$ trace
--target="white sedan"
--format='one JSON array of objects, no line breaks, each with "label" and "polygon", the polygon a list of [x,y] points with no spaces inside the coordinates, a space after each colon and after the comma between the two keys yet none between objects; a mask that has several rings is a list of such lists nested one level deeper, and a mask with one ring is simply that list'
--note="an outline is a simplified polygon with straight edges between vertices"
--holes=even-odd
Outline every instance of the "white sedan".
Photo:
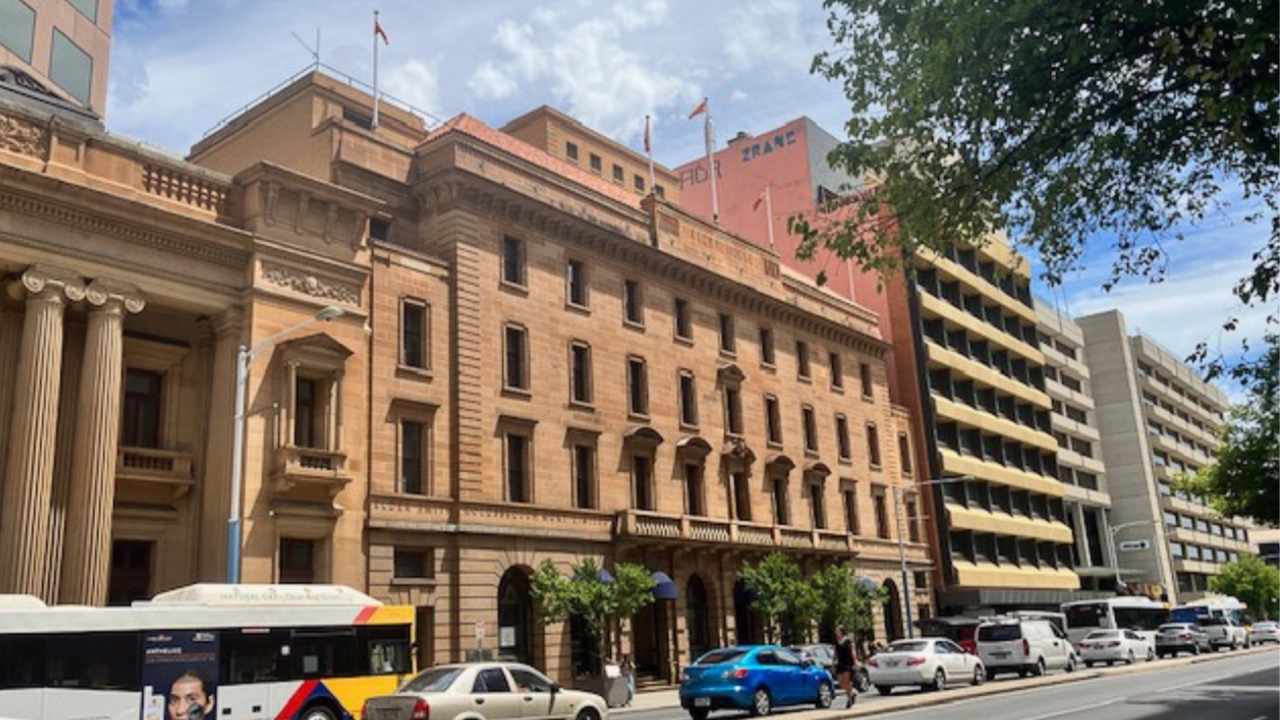
[{"label": "white sedan", "polygon": [[366,701],[361,716],[365,720],[451,720],[515,720],[532,717],[542,720],[607,720],[608,712],[604,699],[592,693],[563,689],[536,670],[523,664],[504,662],[482,662],[433,667],[423,671],[403,685],[395,694],[373,697]]},{"label": "white sedan", "polygon": [[911,686],[934,690],[942,690],[949,684],[967,682],[977,686],[985,680],[985,669],[977,656],[965,652],[959,645],[946,638],[925,638],[914,640],[901,640],[893,642],[884,650],[867,659],[866,666],[870,681],[881,695],[889,695],[894,687]]},{"label": "white sedan", "polygon": [[1252,627],[1249,633],[1248,638],[1249,643],[1253,643],[1274,642],[1280,644],[1280,623],[1270,621],[1256,622]]},{"label": "white sedan", "polygon": [[1090,633],[1079,643],[1078,650],[1087,667],[1091,667],[1096,663],[1104,662],[1109,666],[1117,662],[1134,663],[1139,659],[1154,660],[1155,652],[1152,640],[1132,630],[1098,630]]}]

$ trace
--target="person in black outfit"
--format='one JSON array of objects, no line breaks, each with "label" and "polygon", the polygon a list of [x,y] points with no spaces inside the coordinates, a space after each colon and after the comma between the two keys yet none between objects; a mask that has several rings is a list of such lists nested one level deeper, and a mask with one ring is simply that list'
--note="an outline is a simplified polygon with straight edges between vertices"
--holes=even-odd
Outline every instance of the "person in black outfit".
[{"label": "person in black outfit", "polygon": [[856,655],[853,641],[843,626],[837,629],[835,650],[837,679],[847,699],[847,706],[852,707],[856,700],[857,693],[854,681],[854,674],[856,667]]}]

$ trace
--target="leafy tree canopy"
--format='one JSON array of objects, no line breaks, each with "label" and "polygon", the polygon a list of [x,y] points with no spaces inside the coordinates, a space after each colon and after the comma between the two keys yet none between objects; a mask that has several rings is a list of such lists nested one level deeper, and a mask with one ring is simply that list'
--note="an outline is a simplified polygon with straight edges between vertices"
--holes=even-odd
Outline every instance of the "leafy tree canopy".
[{"label": "leafy tree canopy", "polygon": [[604,582],[600,576],[600,566],[593,560],[588,558],[573,566],[569,575],[563,574],[552,560],[544,560],[532,575],[530,582],[530,593],[540,612],[543,622],[563,622],[571,616],[578,616],[586,623],[598,654],[603,650],[611,630],[621,619],[630,617],[654,600],[652,592],[655,584],[650,574],[643,566],[633,563],[620,563],[615,567],[613,582]]},{"label": "leafy tree canopy", "polygon": [[1248,606],[1250,614],[1257,619],[1267,618],[1274,619],[1280,616],[1280,570],[1264,562],[1255,555],[1243,555],[1236,561],[1223,566],[1219,574],[1210,578],[1209,586],[1212,591],[1233,596],[1242,601]]}]

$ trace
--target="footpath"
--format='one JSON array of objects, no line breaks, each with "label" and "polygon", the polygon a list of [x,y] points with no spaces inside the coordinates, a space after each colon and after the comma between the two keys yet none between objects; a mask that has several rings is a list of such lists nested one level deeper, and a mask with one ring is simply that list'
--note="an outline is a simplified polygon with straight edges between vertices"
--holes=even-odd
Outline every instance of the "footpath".
[{"label": "footpath", "polygon": [[[1233,657],[1278,651],[1273,645],[1235,651],[1184,657],[1096,669],[1085,670],[1023,679],[998,680],[975,686],[969,686],[937,692],[885,697],[872,704],[855,705],[851,708],[835,708],[827,710],[787,713],[787,720],[806,720],[811,717],[826,720],[840,720],[896,711],[929,707],[964,699],[1084,681],[1097,678],[1157,671],[1162,669],[1192,665]],[[612,709],[609,714],[612,718],[640,712],[679,708],[678,690],[673,689],[638,694],[630,707]]]}]

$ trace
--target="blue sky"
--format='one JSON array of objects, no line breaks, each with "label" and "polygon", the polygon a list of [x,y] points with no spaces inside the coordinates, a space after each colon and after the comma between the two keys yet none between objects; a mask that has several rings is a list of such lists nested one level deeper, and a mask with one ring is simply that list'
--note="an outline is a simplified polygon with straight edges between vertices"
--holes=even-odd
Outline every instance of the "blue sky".
[{"label": "blue sky", "polygon": [[[804,114],[840,138],[849,108],[837,87],[808,74],[812,55],[829,43],[820,0],[541,0],[537,3],[490,0],[465,4],[408,0],[381,0],[376,5],[392,44],[381,51],[383,89],[442,118],[466,111],[496,126],[540,104],[552,104],[622,142],[640,148],[644,114],[654,115],[656,159],[672,167],[701,152],[701,123],[685,120],[688,112],[703,95],[710,97],[721,142],[740,129],[756,134]],[[356,0],[117,0],[108,109],[108,128],[181,154],[214,124],[308,64],[311,58],[291,33],[311,42],[320,27],[322,61],[364,80],[371,76],[371,15],[375,4]],[[1106,294],[1099,287],[1114,255],[1109,237],[1099,236],[1090,243],[1082,268],[1055,294],[1040,284],[1038,294],[1055,298],[1074,315],[1119,306],[1133,329],[1141,329],[1182,356],[1204,338],[1233,353],[1240,337],[1221,335],[1221,320],[1233,311],[1243,317],[1241,335],[1260,340],[1266,308],[1240,309],[1229,289],[1249,268],[1251,254],[1265,243],[1267,228],[1240,220],[1248,209],[1236,203],[1185,230],[1186,241],[1166,245],[1171,257],[1162,284],[1132,278]]]}]

